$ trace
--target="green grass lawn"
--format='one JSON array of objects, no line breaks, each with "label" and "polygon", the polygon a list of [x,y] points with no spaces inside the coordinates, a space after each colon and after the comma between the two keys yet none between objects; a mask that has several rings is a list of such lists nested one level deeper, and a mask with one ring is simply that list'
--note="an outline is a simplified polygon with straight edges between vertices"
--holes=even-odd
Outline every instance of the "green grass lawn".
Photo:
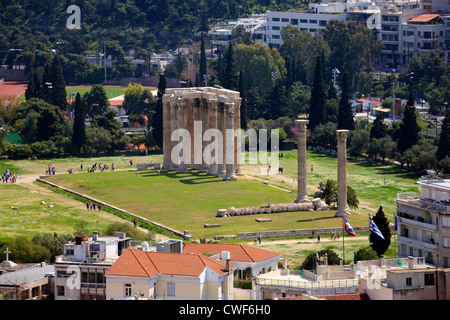
[{"label": "green grass lawn", "polygon": [[[102,212],[95,211],[87,211],[83,204],[59,194],[54,193],[47,189],[27,185],[9,184],[0,184],[0,242],[9,240],[16,236],[25,236],[30,238],[38,233],[45,233],[72,234],[76,225],[81,221],[85,221],[88,229],[93,230],[97,229],[104,230],[108,224],[114,221],[123,221],[119,218]],[[41,201],[45,201],[45,205],[41,205]],[[52,209],[48,205],[53,205]]]},{"label": "green grass lawn", "polygon": [[[398,193],[405,192],[415,192],[420,190],[416,183],[419,176],[413,173],[409,173],[401,169],[394,165],[385,165],[361,158],[349,157],[347,161],[347,175],[348,185],[352,187],[356,192],[360,202],[360,206],[357,211],[362,213],[374,215],[380,206],[382,206],[386,215],[392,219],[393,215],[396,211],[396,205],[395,200]],[[307,155],[307,177],[308,193],[313,194],[317,189],[320,182],[324,182],[328,179],[337,180],[337,157],[334,155],[308,150]],[[254,169],[262,166],[260,165],[243,166],[249,175],[261,178],[267,180],[273,184],[295,192],[297,187],[297,150],[290,151],[283,151],[284,158],[280,160],[280,166],[284,168],[283,176],[278,174],[267,176],[258,175],[259,170]],[[313,164],[313,171],[309,170]],[[386,185],[383,183],[386,178]]]},{"label": "green grass lawn", "polygon": [[[254,180],[243,177],[236,181],[226,181],[194,171],[190,174],[177,174],[163,170],[159,174],[154,170],[141,173],[137,175],[135,171],[107,172],[100,173],[52,176],[47,180],[93,197],[160,223],[170,226],[180,231],[189,230],[196,239],[203,237],[211,238],[215,235],[235,235],[239,232],[245,232],[335,227],[341,227],[341,220],[334,217],[334,211],[316,212],[287,212],[265,215],[273,221],[268,223],[259,223],[254,220],[262,215],[237,216],[226,218],[215,218],[218,209],[226,209],[230,206],[238,207],[259,206],[264,206],[270,203],[280,203],[293,202],[295,194],[273,188]],[[355,226],[367,224],[367,216],[355,214],[351,219],[351,223]],[[221,224],[220,228],[204,228],[204,224]],[[315,221],[310,221],[313,216]]]}]

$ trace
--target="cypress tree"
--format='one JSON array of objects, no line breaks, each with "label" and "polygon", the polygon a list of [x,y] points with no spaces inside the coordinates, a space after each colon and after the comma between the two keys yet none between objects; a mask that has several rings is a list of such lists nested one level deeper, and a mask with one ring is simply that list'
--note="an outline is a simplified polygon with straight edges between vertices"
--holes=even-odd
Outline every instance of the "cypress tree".
[{"label": "cypress tree", "polygon": [[401,153],[403,153],[410,148],[416,144],[417,144],[420,138],[420,128],[417,119],[414,106],[415,98],[412,92],[409,96],[407,104],[406,104],[404,113],[403,120],[400,126],[400,131],[398,143],[398,148]]},{"label": "cypress tree", "polygon": [[155,113],[153,117],[153,136],[156,144],[162,151],[163,147],[163,109],[162,98],[165,92],[167,85],[167,81],[165,75],[161,73],[159,80],[157,95],[157,100],[155,109]]},{"label": "cypress tree", "polygon": [[234,70],[234,52],[233,48],[232,43],[230,43],[227,50],[225,58],[225,67],[223,71],[223,78],[221,83],[224,88],[232,90],[235,90],[237,85],[236,80],[236,74]]},{"label": "cypress tree", "polygon": [[85,101],[81,99],[80,93],[77,93],[75,100],[74,111],[74,118],[73,131],[72,142],[73,146],[77,149],[78,153],[80,153],[81,149],[84,144],[86,140],[85,123],[85,114],[86,112]]},{"label": "cypress tree", "polygon": [[379,139],[385,137],[387,134],[387,125],[384,124],[384,117],[382,114],[378,114],[376,118],[373,123],[370,133],[370,139]]},{"label": "cypress tree", "polygon": [[241,121],[240,126],[241,124],[241,129],[247,129],[247,111],[246,92],[244,78],[244,71],[240,71],[239,76],[239,83],[238,90],[240,93],[241,100],[240,113],[240,117]]},{"label": "cypress tree", "polygon": [[322,73],[322,68],[321,61],[320,57],[317,57],[316,62],[314,77],[313,85],[311,93],[310,105],[309,122],[309,126],[312,131],[318,124],[324,123],[325,115],[325,98],[326,96],[324,83]]},{"label": "cypress tree", "polygon": [[25,98],[26,100],[30,100],[32,98],[36,98],[36,86],[34,78],[30,78],[28,83],[27,88],[25,92]]},{"label": "cypress tree", "polygon": [[51,69],[51,82],[52,84],[51,95],[52,104],[56,105],[62,110],[67,109],[67,93],[65,88],[66,86],[59,59],[57,55],[55,55]]},{"label": "cypress tree", "polygon": [[201,41],[200,60],[199,72],[198,73],[199,80],[200,86],[205,86],[205,78],[204,78],[207,74],[207,65],[206,56],[204,38],[202,34]]},{"label": "cypress tree", "polygon": [[51,88],[48,87],[50,87],[52,83],[51,68],[50,64],[47,62],[44,68],[43,78],[42,85],[42,92],[43,92],[42,96],[43,100],[47,102],[48,103],[52,103],[51,94]]},{"label": "cypress tree", "polygon": [[355,126],[350,101],[349,103],[351,97],[350,86],[349,76],[347,72],[344,72],[341,83],[342,88],[341,97],[339,101],[338,118],[338,129],[342,129],[353,130]]},{"label": "cypress tree", "polygon": [[389,222],[385,216],[382,206],[380,206],[376,214],[372,219],[382,234],[385,239],[383,239],[377,235],[371,232],[369,236],[369,240],[371,248],[376,252],[379,257],[385,253],[389,247],[391,242],[391,235],[389,227]]},{"label": "cypress tree", "polygon": [[438,148],[436,154],[437,160],[439,161],[443,159],[447,156],[449,156],[450,158],[450,112],[447,112],[447,113],[443,121],[443,124],[441,130],[440,137],[439,135]]}]

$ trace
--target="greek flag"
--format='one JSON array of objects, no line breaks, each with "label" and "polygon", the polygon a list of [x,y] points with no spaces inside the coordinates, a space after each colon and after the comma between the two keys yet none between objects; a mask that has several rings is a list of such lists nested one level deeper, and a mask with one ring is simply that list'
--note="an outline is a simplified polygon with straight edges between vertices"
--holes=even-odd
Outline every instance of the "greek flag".
[{"label": "greek flag", "polygon": [[370,226],[369,228],[371,232],[377,235],[384,240],[385,240],[385,239],[381,232],[373,221],[371,217],[369,217],[370,219]]}]

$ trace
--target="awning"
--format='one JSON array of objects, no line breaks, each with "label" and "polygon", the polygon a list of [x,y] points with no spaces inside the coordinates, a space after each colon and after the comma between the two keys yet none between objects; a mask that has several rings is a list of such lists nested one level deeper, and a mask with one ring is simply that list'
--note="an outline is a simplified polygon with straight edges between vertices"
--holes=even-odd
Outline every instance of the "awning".
[{"label": "awning", "polygon": [[400,212],[416,216],[422,216],[425,212],[425,211],[420,209],[407,206],[402,205],[398,205],[397,207],[397,211]]}]

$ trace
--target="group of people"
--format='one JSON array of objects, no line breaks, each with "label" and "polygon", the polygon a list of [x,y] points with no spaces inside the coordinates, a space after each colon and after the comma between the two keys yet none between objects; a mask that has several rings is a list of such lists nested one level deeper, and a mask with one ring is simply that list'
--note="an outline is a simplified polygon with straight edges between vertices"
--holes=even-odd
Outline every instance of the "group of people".
[{"label": "group of people", "polygon": [[[100,164],[95,163],[95,164],[91,166],[91,167],[87,169],[87,172],[96,172],[94,171],[99,170],[102,172],[109,169],[109,165],[107,164],[102,165],[99,163]],[[114,171],[115,167],[114,163],[112,163],[111,166],[111,171]],[[81,164],[80,167],[81,170],[83,170],[83,164]]]},{"label": "group of people", "polygon": [[49,164],[46,168],[46,175],[55,175],[56,173],[56,167],[54,166],[50,166]]},{"label": "group of people", "polygon": [[88,202],[90,201],[86,202],[86,206],[87,210],[92,210],[96,211],[98,208],[98,211],[101,211],[102,207],[101,203],[97,204],[93,202]]},{"label": "group of people", "polygon": [[17,181],[17,172],[11,173],[12,172],[8,169],[7,169],[3,172],[2,179],[2,183],[9,183],[7,182],[13,183]]}]

